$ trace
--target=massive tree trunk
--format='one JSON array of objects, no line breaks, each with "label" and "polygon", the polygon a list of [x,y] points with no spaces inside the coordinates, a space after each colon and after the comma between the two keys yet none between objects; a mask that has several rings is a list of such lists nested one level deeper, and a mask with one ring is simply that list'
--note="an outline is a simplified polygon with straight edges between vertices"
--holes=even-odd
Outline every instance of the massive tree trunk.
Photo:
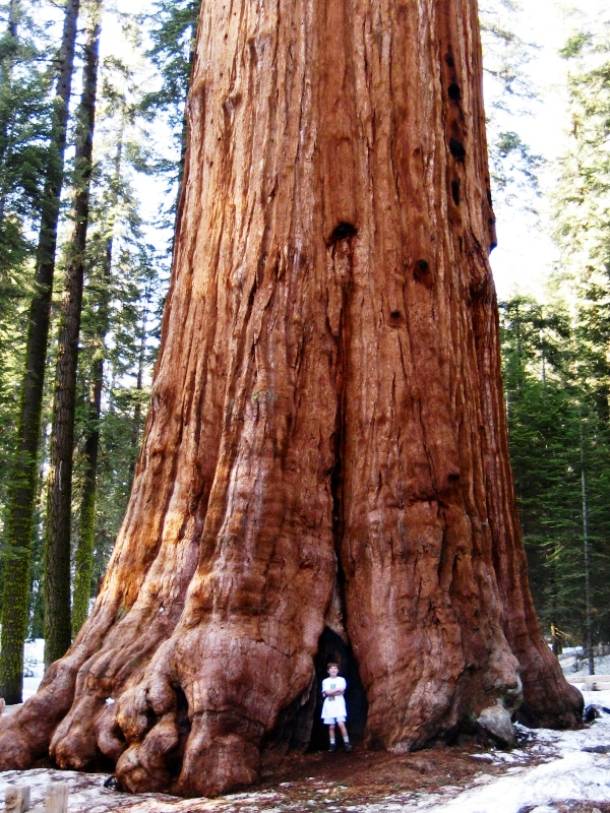
[{"label": "massive tree trunk", "polygon": [[262,757],[308,740],[316,694],[314,660],[334,649],[345,654],[344,668],[359,674],[368,703],[365,743],[400,750],[416,748],[477,718],[498,723],[501,736],[523,686],[530,721],[566,726],[578,721],[581,695],[566,684],[534,618],[514,508],[498,364],[497,319],[487,256],[494,239],[487,170],[476,3],[472,0],[256,3],[243,0],[231,4],[203,3],[190,101],[191,131],[170,291],[146,435],[128,510],[95,610],[68,654],[50,669],[37,696],[3,725],[0,766],[26,765],[48,748],[58,766],[83,768],[104,757],[113,761],[121,784],[132,790],[162,788],[185,794],[210,794],[255,781]]},{"label": "massive tree trunk", "polygon": [[64,176],[64,159],[78,17],[80,0],[66,0],[63,31],[60,52],[49,155],[47,166],[36,262],[35,291],[29,312],[25,370],[22,386],[17,433],[17,449],[9,483],[5,532],[5,553],[1,625],[0,678],[0,692],[8,703],[22,702],[24,640],[27,632],[30,580],[30,566],[34,508],[37,489],[37,457],[39,445],[40,425],[55,259],[60,200]]},{"label": "massive tree trunk", "polygon": [[90,0],[89,16],[83,73],[83,87],[78,117],[75,165],[74,228],[68,247],[68,259],[65,275],[59,332],[49,464],[44,583],[45,663],[49,663],[64,655],[71,643],[70,570],[71,548],[72,474],[76,396],[76,381],[88,223],[99,52],[100,24],[102,0]]}]

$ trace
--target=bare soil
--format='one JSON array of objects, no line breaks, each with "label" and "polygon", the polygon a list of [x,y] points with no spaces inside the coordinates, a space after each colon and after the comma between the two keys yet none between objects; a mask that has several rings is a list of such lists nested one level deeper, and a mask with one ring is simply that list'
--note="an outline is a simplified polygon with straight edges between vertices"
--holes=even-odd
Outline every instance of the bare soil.
[{"label": "bare soil", "polygon": [[[435,809],[468,787],[506,774],[507,768],[531,766],[554,758],[554,747],[531,749],[526,741],[508,755],[473,743],[451,747],[439,745],[414,753],[402,754],[366,751],[358,746],[353,752],[293,754],[265,769],[260,784],[243,792],[212,799],[183,799],[156,794],[135,796],[105,789],[103,784],[108,775],[61,772],[43,769],[0,774],[3,786],[31,784],[34,809],[40,811],[48,784],[59,781],[67,782],[70,788],[70,813],[270,813],[383,813],[386,809],[390,813],[437,798]],[[549,804],[548,808],[560,813],[610,813],[610,803],[596,803],[568,800]],[[517,813],[530,813],[536,806],[526,806]]]}]

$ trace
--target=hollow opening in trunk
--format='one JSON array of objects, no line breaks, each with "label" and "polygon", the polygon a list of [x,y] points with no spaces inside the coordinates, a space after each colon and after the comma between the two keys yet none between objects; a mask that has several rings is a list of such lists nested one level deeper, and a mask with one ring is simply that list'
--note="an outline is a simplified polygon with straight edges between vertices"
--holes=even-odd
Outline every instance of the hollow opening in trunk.
[{"label": "hollow opening in trunk", "polygon": [[[328,746],[328,731],[321,719],[321,712],[323,700],[321,693],[321,681],[327,677],[328,662],[335,661],[339,666],[339,674],[346,679],[347,685],[345,696],[347,711],[347,726],[351,741],[356,743],[362,740],[367,719],[368,705],[365,690],[359,675],[358,665],[351,646],[327,626],[321,635],[315,660],[316,680],[316,702],[309,751],[326,750]],[[341,735],[337,732],[338,742],[341,743]]]}]

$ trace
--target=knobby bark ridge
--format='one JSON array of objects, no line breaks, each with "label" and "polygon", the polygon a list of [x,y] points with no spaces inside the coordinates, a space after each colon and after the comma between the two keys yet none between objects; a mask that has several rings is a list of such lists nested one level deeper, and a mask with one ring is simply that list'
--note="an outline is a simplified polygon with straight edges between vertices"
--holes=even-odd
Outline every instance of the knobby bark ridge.
[{"label": "knobby bark ridge", "polygon": [[166,789],[186,795],[209,795],[255,781],[262,762],[308,741],[316,695],[314,663],[321,640],[342,640],[356,665],[368,700],[365,743],[403,752],[479,720],[504,737],[519,703],[529,722],[571,726],[579,720],[581,697],[565,681],[540,632],[531,601],[513,499],[498,361],[497,315],[487,255],[495,240],[486,153],[477,10],[475,0],[454,0],[259,3],[203,3],[189,107],[190,134],[172,276],[145,439],[125,520],[96,606],[69,653],[50,668],[39,691],[0,731],[0,767],[26,766],[48,750],[58,766],[80,769],[110,759],[121,784],[132,791]]}]

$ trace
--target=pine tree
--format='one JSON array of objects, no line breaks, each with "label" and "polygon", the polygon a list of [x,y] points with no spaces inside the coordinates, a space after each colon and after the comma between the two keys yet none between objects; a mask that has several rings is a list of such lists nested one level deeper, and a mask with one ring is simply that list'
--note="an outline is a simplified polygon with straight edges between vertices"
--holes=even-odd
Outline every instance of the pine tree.
[{"label": "pine tree", "polygon": [[[93,574],[93,557],[95,534],[98,468],[100,437],[100,422],[102,410],[102,397],[106,351],[105,343],[109,327],[109,302],[112,279],[114,236],[119,200],[125,127],[123,121],[118,134],[114,164],[114,171],[110,186],[110,196],[105,197],[106,215],[102,224],[102,235],[97,238],[102,253],[98,260],[99,273],[94,288],[97,302],[93,319],[94,330],[90,336],[92,355],[89,367],[84,443],[82,455],[83,481],[80,505],[80,523],[77,548],[75,554],[75,572],[72,605],[72,625],[73,637],[77,634],[87,615]],[[92,276],[95,267],[91,250],[89,256]]]},{"label": "pine tree", "polygon": [[540,614],[557,651],[566,639],[574,643],[605,640],[610,573],[607,553],[610,453],[607,434],[596,410],[593,394],[579,371],[585,353],[578,340],[580,329],[569,310],[555,302],[543,306],[531,299],[515,298],[502,307],[504,374],[508,406],[511,456],[535,600]]},{"label": "pine tree", "polygon": [[479,4],[484,55],[486,103],[488,119],[488,141],[492,188],[496,213],[505,216],[517,200],[521,207],[535,210],[538,191],[538,176],[543,162],[542,157],[531,152],[519,121],[531,114],[532,90],[525,78],[525,68],[535,47],[516,33],[516,20],[528,11],[519,0],[482,0]]},{"label": "pine tree", "polygon": [[[112,57],[103,65],[99,156],[91,213],[92,230],[89,254],[90,277],[84,299],[80,384],[83,417],[78,422],[79,447],[75,475],[80,514],[74,561],[73,625],[75,632],[82,622],[91,596],[104,569],[126,506],[143,427],[143,409],[149,393],[150,368],[158,345],[158,315],[166,288],[162,275],[167,273],[168,259],[147,244],[147,225],[141,219],[135,186],[139,171],[152,172],[142,157],[142,126],[149,127],[143,120],[140,89],[131,65]],[[125,35],[136,50],[141,34],[129,19],[124,26]]]},{"label": "pine tree", "polygon": [[[188,120],[186,114],[186,105],[189,82],[193,64],[196,29],[202,0],[156,0],[153,13],[149,16],[152,22],[151,36],[153,44],[147,55],[156,67],[161,79],[161,88],[144,96],[141,105],[143,111],[157,120],[163,115],[169,132],[173,134],[175,148],[179,149],[180,159],[177,163],[174,157],[159,161],[159,169],[166,171],[169,189],[178,189],[177,196],[179,196],[185,157],[188,141]],[[176,216],[177,202],[169,207],[167,214],[171,218]]]},{"label": "pine tree", "polygon": [[87,238],[97,86],[102,0],[91,0],[87,8],[89,15],[85,48],[82,95],[77,117],[77,138],[75,164],[74,224],[71,238],[67,248],[67,260],[59,329],[48,481],[48,503],[46,521],[44,590],[45,604],[45,662],[49,664],[63,655],[71,644],[70,574],[72,491],[72,476],[76,395],[76,378]]},{"label": "pine tree", "polygon": [[0,693],[10,703],[20,701],[22,696],[23,644],[27,625],[31,548],[34,507],[37,490],[37,466],[41,411],[56,247],[60,197],[63,181],[68,111],[71,89],[79,0],[66,0],[61,48],[59,54],[52,124],[46,167],[40,226],[36,259],[35,287],[28,315],[25,367],[21,390],[17,424],[15,461],[10,473],[5,528],[5,555],[3,573],[2,634],[0,653]]},{"label": "pine tree", "polygon": [[578,468],[581,480],[580,538],[587,537],[586,569],[579,584],[586,584],[587,607],[581,624],[583,640],[590,644],[600,640],[610,640],[610,628],[607,609],[610,600],[608,554],[610,539],[610,494],[608,487],[610,472],[610,158],[607,148],[608,123],[610,115],[610,21],[601,19],[592,31],[573,34],[562,51],[569,70],[569,110],[571,125],[569,145],[559,164],[560,177],[556,197],[556,237],[560,250],[560,262],[554,276],[555,287],[571,299],[575,323],[572,386],[576,387],[580,425],[578,445],[582,453]]}]

